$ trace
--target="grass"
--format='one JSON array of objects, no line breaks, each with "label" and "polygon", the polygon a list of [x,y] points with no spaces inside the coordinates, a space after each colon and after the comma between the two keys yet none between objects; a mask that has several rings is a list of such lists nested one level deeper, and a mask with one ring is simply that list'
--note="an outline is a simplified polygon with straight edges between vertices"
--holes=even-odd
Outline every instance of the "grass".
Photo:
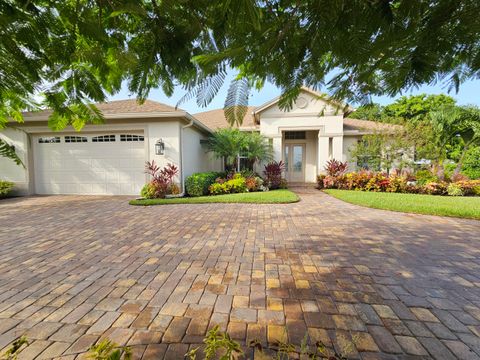
[{"label": "grass", "polygon": [[378,209],[382,209],[403,212],[464,218],[476,219],[480,219],[480,197],[458,197],[409,194],[387,193],[355,191],[329,189],[324,191],[328,194],[333,196],[341,200],[354,204]]},{"label": "grass", "polygon": [[130,205],[139,205],[143,206],[156,205],[185,204],[221,203],[247,203],[266,204],[287,203],[291,203],[299,201],[298,195],[288,190],[271,190],[273,191],[231,194],[212,196],[190,197],[163,199],[150,199],[134,200],[130,201]]}]

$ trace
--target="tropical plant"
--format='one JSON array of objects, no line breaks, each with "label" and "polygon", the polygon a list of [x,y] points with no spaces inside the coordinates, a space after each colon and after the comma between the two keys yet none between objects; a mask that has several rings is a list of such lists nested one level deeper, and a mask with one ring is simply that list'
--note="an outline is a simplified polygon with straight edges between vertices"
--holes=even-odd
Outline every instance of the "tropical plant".
[{"label": "tropical plant", "polygon": [[259,88],[268,80],[283,89],[280,106],[291,107],[302,86],[323,87],[337,99],[368,100],[370,95],[395,94],[402,90],[443,79],[455,90],[466,80],[477,76],[479,70],[477,37],[478,19],[473,15],[480,12],[480,3],[471,0],[458,3],[446,0],[392,1],[388,2],[350,1],[328,2],[311,0],[274,2],[256,1],[228,1],[219,3],[205,0],[186,2],[160,1],[61,1],[35,0],[26,2],[16,1],[2,1],[0,7],[0,48],[3,54],[0,64],[0,118],[21,119],[20,110],[45,106],[53,108],[50,125],[54,128],[72,124],[78,128],[88,121],[102,121],[102,117],[91,104],[119,91],[122,81],[140,99],[145,99],[153,88],[159,87],[168,95],[172,94],[176,82],[184,86],[189,97],[196,97],[197,103],[205,107],[218,92],[231,66],[238,74],[231,83],[225,105],[228,118],[238,122],[242,120],[251,88]]},{"label": "tropical plant", "polygon": [[217,158],[223,158],[226,165],[227,171],[233,171],[240,170],[239,167],[240,156],[247,158],[250,166],[253,169],[254,164],[259,161],[269,161],[272,157],[272,150],[265,137],[257,132],[243,132],[235,128],[225,128],[215,131],[210,137],[207,145],[209,150],[214,153]]},{"label": "tropical plant", "polygon": [[326,171],[327,175],[335,177],[340,175],[344,173],[346,170],[348,166],[347,162],[342,162],[335,159],[330,159],[326,164],[324,168],[325,172]]},{"label": "tropical plant", "polygon": [[283,161],[272,161],[264,166],[264,178],[266,186],[270,189],[279,189],[282,185],[282,181],[286,181],[282,177],[282,175],[285,170],[285,165]]},{"label": "tropical plant", "polygon": [[189,176],[185,180],[185,185],[186,191],[189,196],[196,197],[209,194],[209,186],[213,184],[216,178],[218,178],[221,174],[217,172],[204,172],[202,173],[195,173]]},{"label": "tropical plant", "polygon": [[145,190],[145,193],[153,193],[155,198],[163,198],[167,195],[168,191],[171,186],[173,182],[174,177],[178,174],[178,168],[174,164],[168,163],[162,170],[152,159],[152,162],[147,161],[145,168],[145,173],[149,174],[152,178],[149,184],[150,184],[149,188]]}]

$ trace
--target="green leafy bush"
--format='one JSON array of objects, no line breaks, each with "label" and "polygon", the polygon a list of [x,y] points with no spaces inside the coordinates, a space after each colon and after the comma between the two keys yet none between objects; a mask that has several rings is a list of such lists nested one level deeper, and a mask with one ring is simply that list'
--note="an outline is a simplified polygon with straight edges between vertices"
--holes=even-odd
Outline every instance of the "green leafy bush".
[{"label": "green leafy bush", "polygon": [[7,196],[10,193],[14,186],[14,183],[6,181],[0,180],[0,198]]},{"label": "green leafy bush", "polygon": [[464,160],[462,168],[462,173],[467,176],[471,179],[480,179],[480,146],[476,146],[478,147],[471,148],[467,153]]},{"label": "green leafy bush", "polygon": [[221,178],[217,178],[213,184],[209,186],[209,193],[212,195],[216,195],[232,193],[243,193],[248,191],[246,179],[239,173],[230,174],[227,179]]},{"label": "green leafy bush", "polygon": [[221,176],[221,173],[215,172],[205,172],[201,173],[195,173],[191,175],[186,178],[185,183],[186,191],[189,196],[196,197],[206,195],[209,193],[209,188],[215,181],[217,177]]},{"label": "green leafy bush", "polygon": [[425,185],[428,183],[434,182],[438,182],[439,180],[437,176],[433,174],[430,170],[420,170],[416,172],[415,177],[418,185]]},{"label": "green leafy bush", "polygon": [[151,199],[155,198],[156,189],[153,183],[148,183],[144,185],[141,191],[141,197],[145,198],[146,199]]},{"label": "green leafy bush", "polygon": [[464,192],[462,189],[461,185],[457,183],[450,183],[447,188],[447,192],[449,196],[464,196]]}]

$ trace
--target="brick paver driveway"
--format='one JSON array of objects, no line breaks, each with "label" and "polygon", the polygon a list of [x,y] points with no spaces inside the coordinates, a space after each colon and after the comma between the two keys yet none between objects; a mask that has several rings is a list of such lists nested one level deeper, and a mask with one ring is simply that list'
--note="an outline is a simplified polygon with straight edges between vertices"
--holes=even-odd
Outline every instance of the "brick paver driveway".
[{"label": "brick paver driveway", "polygon": [[0,349],[24,332],[32,342],[20,358],[75,358],[104,335],[121,344],[131,344],[136,356],[150,359],[166,357],[180,359],[189,348],[200,342],[209,327],[218,323],[239,341],[256,338],[264,342],[273,342],[287,332],[290,341],[299,344],[307,332],[311,340],[333,344],[353,358],[403,358],[412,355],[442,359],[478,359],[480,354],[480,222],[379,211],[346,204],[314,190],[303,190],[301,202],[287,205],[214,204],[130,207],[124,198],[74,197],[44,197],[0,201]]}]

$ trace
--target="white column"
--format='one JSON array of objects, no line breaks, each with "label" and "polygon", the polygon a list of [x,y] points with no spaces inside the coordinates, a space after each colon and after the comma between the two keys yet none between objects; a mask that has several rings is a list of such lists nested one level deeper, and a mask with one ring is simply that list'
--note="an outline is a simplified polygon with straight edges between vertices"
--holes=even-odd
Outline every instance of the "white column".
[{"label": "white column", "polygon": [[281,136],[277,136],[272,138],[273,152],[273,156],[275,161],[279,161],[282,160],[282,138]]},{"label": "white column", "polygon": [[317,163],[318,161],[317,168],[317,173],[319,174],[324,173],[324,168],[329,159],[329,137],[324,135],[319,134],[318,137],[318,146]]},{"label": "white column", "polygon": [[337,136],[333,137],[333,149],[332,154],[333,159],[337,160],[338,161],[344,161],[343,154],[343,136]]}]

